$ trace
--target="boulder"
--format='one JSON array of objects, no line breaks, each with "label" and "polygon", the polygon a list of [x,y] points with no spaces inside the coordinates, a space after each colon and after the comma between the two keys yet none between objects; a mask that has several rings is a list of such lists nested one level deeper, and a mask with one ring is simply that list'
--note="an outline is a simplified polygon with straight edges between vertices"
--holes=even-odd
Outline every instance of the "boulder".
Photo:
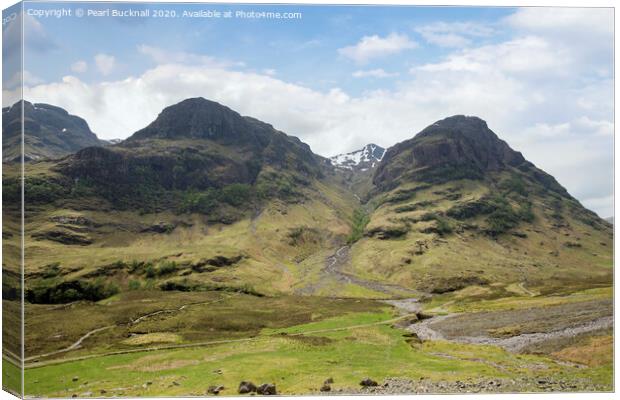
[{"label": "boulder", "polygon": [[276,395],[277,393],[275,384],[271,384],[265,383],[261,385],[256,389],[257,394],[262,395]]},{"label": "boulder", "polygon": [[239,385],[238,389],[238,393],[241,394],[251,393],[257,391],[257,389],[256,385],[251,382],[247,381],[242,381]]},{"label": "boulder", "polygon": [[218,395],[220,392],[224,390],[224,386],[219,385],[217,386],[210,386],[207,391],[210,394]]},{"label": "boulder", "polygon": [[374,387],[378,386],[378,383],[375,381],[369,378],[364,378],[360,383],[361,386],[366,387]]},{"label": "boulder", "polygon": [[321,388],[320,389],[321,392],[330,392],[331,390],[331,386],[328,384],[323,384]]}]

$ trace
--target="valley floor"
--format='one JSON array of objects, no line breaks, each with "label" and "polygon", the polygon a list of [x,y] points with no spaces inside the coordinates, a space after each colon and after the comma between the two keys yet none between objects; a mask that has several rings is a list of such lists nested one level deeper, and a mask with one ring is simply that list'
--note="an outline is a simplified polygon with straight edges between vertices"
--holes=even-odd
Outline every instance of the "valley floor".
[{"label": "valley floor", "polygon": [[[236,293],[214,292],[176,293],[144,290],[124,293],[98,303],[79,302],[61,306],[31,305],[27,306],[27,341],[25,383],[26,395],[39,397],[162,396],[205,395],[210,386],[225,386],[220,395],[236,395],[239,382],[275,383],[280,394],[317,394],[326,379],[332,378],[331,391],[338,393],[386,393],[604,391],[613,391],[612,287],[601,287],[554,295],[537,295],[526,288],[512,297],[483,299],[464,295],[476,292],[475,286],[457,292],[418,301],[414,299],[393,301],[296,296],[260,297]],[[370,378],[380,383],[377,387],[361,388],[360,380]],[[518,346],[504,345],[532,335],[536,338]],[[12,371],[8,360],[3,360],[5,375]]]}]

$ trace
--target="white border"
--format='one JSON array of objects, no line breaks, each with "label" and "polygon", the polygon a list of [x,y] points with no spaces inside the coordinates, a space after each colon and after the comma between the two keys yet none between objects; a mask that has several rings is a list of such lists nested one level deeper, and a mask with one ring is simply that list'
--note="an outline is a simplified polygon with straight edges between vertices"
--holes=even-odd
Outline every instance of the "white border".
[{"label": "white border", "polygon": [[[221,4],[297,4],[338,5],[378,5],[382,6],[397,5],[429,6],[516,7],[532,6],[539,7],[551,6],[556,7],[609,7],[614,8],[614,16],[617,2],[612,0],[592,0],[588,1],[580,0],[513,0],[504,2],[489,0],[477,0],[473,1],[461,0],[427,0],[423,1],[413,0],[391,0],[384,2],[378,0],[374,1],[362,0],[339,0],[335,1],[325,0],[272,1],[249,0],[208,1],[156,0],[147,1],[141,0],[135,0],[131,3],[192,3]],[[529,399],[607,399],[619,397],[614,393],[590,393],[544,394],[510,394],[434,395],[414,395],[382,396],[378,399],[441,399],[445,398],[454,399],[467,399],[482,398],[486,400],[520,399],[524,398]],[[618,199],[615,193],[615,179],[618,175],[620,167],[615,163],[615,155],[620,148],[620,143],[614,140],[614,216],[618,215]],[[0,400],[16,399],[13,395],[0,390]],[[614,266],[618,240],[616,225],[614,225]],[[620,388],[620,375],[614,372],[614,384],[616,391]],[[0,5],[4,9],[16,3],[15,1],[0,0]],[[302,399],[323,400],[327,397],[322,396],[303,396]],[[363,398],[361,396],[337,396],[336,398],[346,400]],[[616,347],[616,341],[614,341],[614,364],[618,361],[618,353]],[[614,286],[614,311],[620,303],[616,296]],[[64,0],[65,3],[84,3],[88,1],[72,0]],[[618,67],[614,58],[614,77],[618,75]],[[618,112],[614,106],[614,131]],[[615,94],[618,82],[614,79],[614,105],[615,107]],[[618,32],[616,19],[614,17],[614,32]],[[118,0],[109,0],[108,2],[120,3],[128,1]],[[301,397],[294,397],[284,396],[283,399],[298,399]],[[26,2],[62,2],[60,1],[31,1]],[[614,338],[616,338],[616,331],[614,323]],[[2,255],[2,249],[0,245],[0,258]],[[617,41],[614,45],[614,56]],[[0,59],[0,70],[3,64]],[[0,329],[2,323],[0,317]],[[2,169],[0,164],[0,174]],[[0,223],[2,218],[0,213]],[[135,398],[140,400],[145,398]]]}]

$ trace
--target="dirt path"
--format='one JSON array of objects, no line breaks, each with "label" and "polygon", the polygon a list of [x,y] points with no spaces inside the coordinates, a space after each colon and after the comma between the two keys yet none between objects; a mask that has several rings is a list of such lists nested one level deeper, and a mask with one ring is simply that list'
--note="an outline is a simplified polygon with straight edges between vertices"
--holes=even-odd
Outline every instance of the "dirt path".
[{"label": "dirt path", "polygon": [[81,347],[82,342],[92,335],[98,332],[114,328],[118,325],[110,325],[91,330],[81,337],[75,342],[69,346],[65,348],[51,352],[46,353],[34,356],[24,358],[25,362],[40,358],[44,358],[59,354],[73,350]]},{"label": "dirt path", "polygon": [[268,335],[237,339],[218,340],[205,342],[201,342],[173,345],[169,345],[117,351],[97,354],[92,354],[76,357],[37,362],[25,364],[25,368],[36,368],[51,365],[102,357],[117,355],[145,352],[191,348],[205,347],[222,344],[226,344],[244,342],[252,342],[270,340],[276,338],[291,337],[348,330],[384,325],[390,325],[405,319],[410,318],[415,314],[406,314],[395,318],[371,323],[332,328],[320,329],[284,335],[280,333],[275,333]]},{"label": "dirt path", "polygon": [[91,336],[99,332],[118,327],[125,326],[132,326],[152,317],[158,315],[166,313],[174,313],[179,312],[191,306],[212,304],[220,302],[230,298],[239,294],[231,294],[233,295],[226,296],[214,301],[193,302],[182,305],[177,308],[160,310],[142,315],[126,324],[115,324],[97,328],[90,331],[83,335],[75,342],[69,346],[55,351],[24,358],[24,362],[48,357],[78,349],[80,348],[83,342]]}]

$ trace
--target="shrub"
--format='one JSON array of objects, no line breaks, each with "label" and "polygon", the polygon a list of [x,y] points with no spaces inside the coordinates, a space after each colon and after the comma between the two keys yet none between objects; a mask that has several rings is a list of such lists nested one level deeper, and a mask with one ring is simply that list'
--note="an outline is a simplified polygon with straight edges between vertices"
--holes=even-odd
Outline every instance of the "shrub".
[{"label": "shrub", "polygon": [[520,220],[530,223],[534,221],[535,217],[535,216],[532,210],[532,204],[529,202],[525,202],[527,203],[522,204],[518,212]]},{"label": "shrub", "polygon": [[518,175],[512,175],[507,179],[500,183],[500,188],[504,190],[509,193],[512,192],[519,194],[523,196],[527,196],[528,194],[527,189],[526,191],[526,186],[522,178]]},{"label": "shrub", "polygon": [[163,261],[159,264],[156,275],[161,276],[162,276],[170,274],[176,272],[178,268],[176,262],[172,261]]},{"label": "shrub", "polygon": [[113,283],[107,283],[102,279],[98,279],[94,281],[71,281],[58,283],[50,280],[43,280],[39,281],[32,287],[27,289],[25,294],[26,300],[32,303],[51,304],[67,303],[79,300],[98,301],[112,296],[119,292],[118,286]]},{"label": "shrub", "polygon": [[364,209],[360,208],[355,210],[352,217],[352,225],[351,232],[347,239],[347,244],[352,244],[354,243],[363,237],[364,231],[367,225],[370,221],[370,217]]},{"label": "shrub", "polygon": [[211,189],[203,192],[187,192],[184,197],[182,201],[182,211],[187,212],[194,212],[206,214],[211,213],[218,205],[217,194],[215,190]]},{"label": "shrub", "polygon": [[451,225],[448,221],[448,220],[444,218],[439,217],[436,219],[437,223],[437,232],[441,235],[445,235],[451,233],[453,230]]},{"label": "shrub", "polygon": [[137,280],[130,280],[128,284],[129,291],[130,290],[137,290],[141,288],[141,282]]},{"label": "shrub", "polygon": [[49,264],[44,267],[45,268],[42,275],[44,279],[48,279],[53,278],[59,275],[60,273],[60,263],[56,262],[55,263]]},{"label": "shrub", "polygon": [[236,207],[238,207],[248,203],[251,199],[252,195],[252,191],[250,186],[246,184],[234,184],[226,186],[222,189],[220,197],[221,201]]},{"label": "shrub", "polygon": [[136,273],[141,270],[144,266],[144,263],[136,260],[132,260],[129,264],[128,269],[129,273]]},{"label": "shrub", "polygon": [[157,275],[157,271],[154,266],[150,263],[146,265],[145,269],[145,273],[146,277],[151,279],[156,277]]}]

